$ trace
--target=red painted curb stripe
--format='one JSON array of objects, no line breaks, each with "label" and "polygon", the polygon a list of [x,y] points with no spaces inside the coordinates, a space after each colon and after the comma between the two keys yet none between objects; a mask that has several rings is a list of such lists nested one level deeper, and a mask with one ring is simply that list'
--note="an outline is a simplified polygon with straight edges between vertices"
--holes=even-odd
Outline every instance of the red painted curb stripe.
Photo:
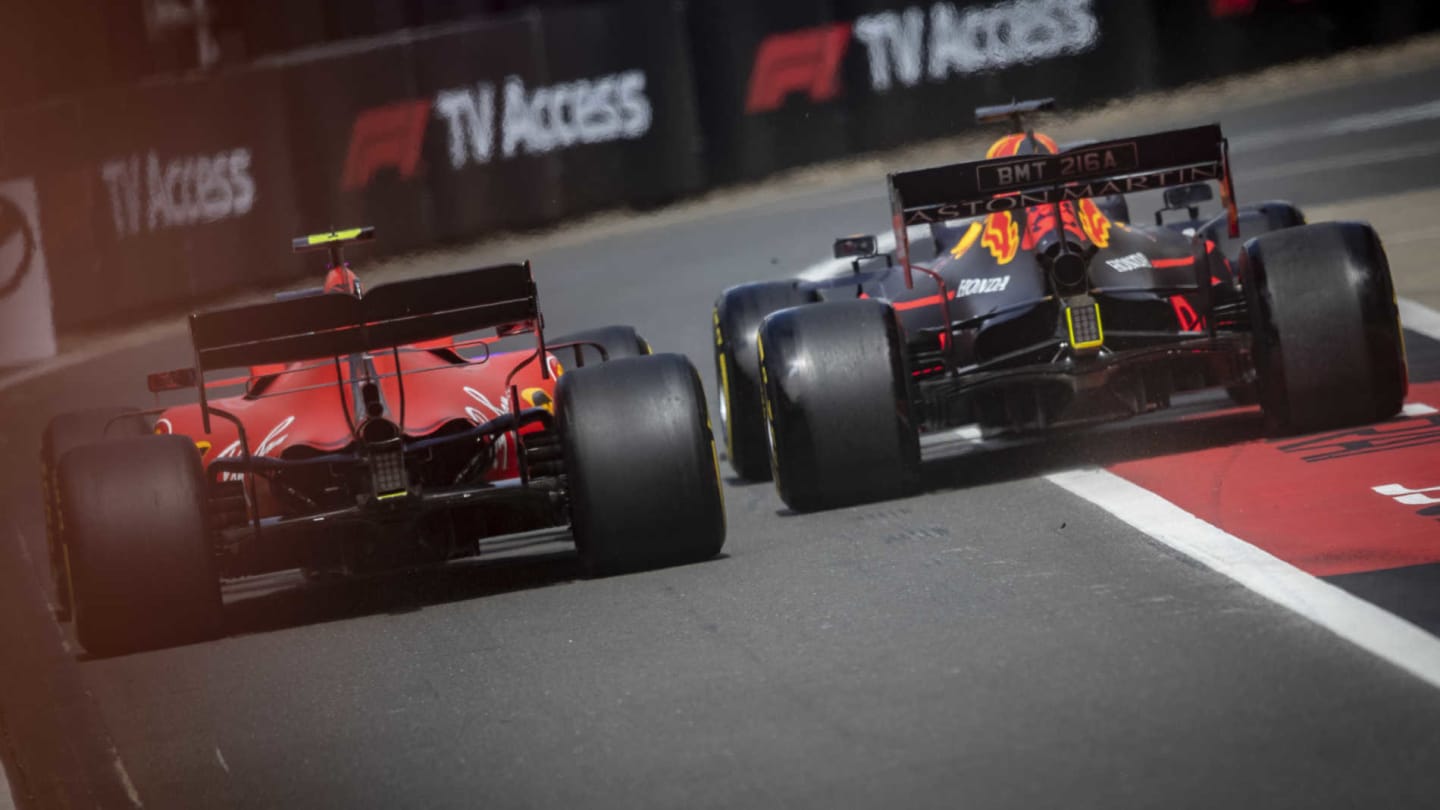
[{"label": "red painted curb stripe", "polygon": [[[1440,486],[1440,413],[1415,417],[1400,417],[1380,425],[1289,439],[1254,442],[1120,464],[1111,471],[1151,491],[1220,529],[1255,545],[1315,576],[1327,576],[1440,562],[1440,499],[1440,490],[1409,492]],[[1440,382],[1412,386],[1411,401],[1440,407]]]}]

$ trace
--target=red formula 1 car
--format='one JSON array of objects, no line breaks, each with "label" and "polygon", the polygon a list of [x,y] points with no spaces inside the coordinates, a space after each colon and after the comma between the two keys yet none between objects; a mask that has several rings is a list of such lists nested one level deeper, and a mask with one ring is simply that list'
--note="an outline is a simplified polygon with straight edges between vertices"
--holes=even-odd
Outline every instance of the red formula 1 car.
[{"label": "red formula 1 car", "polygon": [[[513,264],[388,284],[365,292],[339,252],[344,243],[373,236],[369,228],[296,239],[296,250],[325,249],[332,255],[324,287],[265,303],[190,316],[195,366],[150,376],[153,392],[195,387],[199,401],[148,411],[110,407],[53,418],[43,438],[42,464],[51,557],[62,618],[73,617],[80,642],[91,652],[108,653],[205,638],[222,627],[221,580],[287,569],[358,574],[440,564],[501,544],[573,538],[586,571],[601,574],[703,560],[718,554],[726,534],[714,446],[699,378],[687,360],[677,355],[654,355],[630,327],[609,327],[547,342],[529,264]],[[533,333],[534,348],[500,352],[496,339]],[[243,378],[214,380],[208,372],[248,367]],[[491,328],[498,336],[459,341],[454,336]]]},{"label": "red formula 1 car", "polygon": [[[1012,123],[982,160],[894,174],[888,178],[895,249],[881,253],[876,236],[840,239],[834,254],[846,263],[832,279],[757,282],[724,290],[714,310],[716,368],[731,463],[742,478],[775,478],[781,497],[794,509],[817,509],[903,494],[920,480],[920,462],[953,454],[956,444],[1077,427],[1165,409],[1178,393],[1218,387],[1242,402],[1258,402],[1271,429],[1292,432],[1318,431],[1388,418],[1400,410],[1408,387],[1403,344],[1386,254],[1373,228],[1353,221],[1307,224],[1293,204],[1236,205],[1225,139],[1218,124],[1068,147],[1023,125],[1022,116],[1051,106],[1047,100],[978,110],[979,121]],[[1152,224],[1130,220],[1128,194],[1164,190],[1165,204]],[[1226,211],[1211,219],[1199,219],[1199,204],[1212,198],[1217,185]]]}]

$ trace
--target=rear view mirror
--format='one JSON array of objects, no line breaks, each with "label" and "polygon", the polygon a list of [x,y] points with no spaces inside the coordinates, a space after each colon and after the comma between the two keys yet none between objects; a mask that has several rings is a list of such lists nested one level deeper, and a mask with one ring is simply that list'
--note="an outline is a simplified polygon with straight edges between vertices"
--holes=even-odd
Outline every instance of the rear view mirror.
[{"label": "rear view mirror", "polygon": [[877,241],[875,235],[857,235],[837,239],[834,243],[833,254],[835,259],[856,258],[869,258],[878,255]]},{"label": "rear view mirror", "polygon": [[198,381],[198,374],[194,368],[182,368],[169,371],[154,373],[147,375],[147,387],[153,393],[185,389],[195,387]]},{"label": "rear view mirror", "polygon": [[1199,218],[1199,204],[1213,200],[1214,196],[1213,192],[1209,185],[1203,182],[1164,189],[1163,196],[1165,207],[1155,212],[1156,226],[1164,226],[1163,214],[1168,211],[1185,210],[1192,221]]},{"label": "rear view mirror", "polygon": [[1167,209],[1178,209],[1194,207],[1201,203],[1211,201],[1214,197],[1213,192],[1209,185],[1202,183],[1188,185],[1164,189],[1164,201]]}]

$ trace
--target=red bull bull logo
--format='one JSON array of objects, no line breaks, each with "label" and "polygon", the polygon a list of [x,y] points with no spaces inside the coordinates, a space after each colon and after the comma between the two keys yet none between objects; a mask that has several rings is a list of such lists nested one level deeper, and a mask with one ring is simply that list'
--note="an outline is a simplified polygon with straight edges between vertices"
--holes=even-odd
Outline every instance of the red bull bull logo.
[{"label": "red bull bull logo", "polygon": [[1108,247],[1111,224],[1107,217],[1091,199],[1086,198],[1079,201],[1079,220],[1086,236],[1096,247],[1102,249]]},{"label": "red bull bull logo", "polygon": [[1007,264],[1013,260],[1020,246],[1019,224],[1007,210],[987,216],[981,241],[1000,265]]}]

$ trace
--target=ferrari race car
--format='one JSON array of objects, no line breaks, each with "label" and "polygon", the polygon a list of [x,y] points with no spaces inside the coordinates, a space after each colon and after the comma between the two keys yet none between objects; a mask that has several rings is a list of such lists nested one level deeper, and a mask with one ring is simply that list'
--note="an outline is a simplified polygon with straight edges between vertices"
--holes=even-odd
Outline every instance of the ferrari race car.
[{"label": "ferrari race car", "polygon": [[[344,243],[373,237],[368,228],[297,239],[295,249],[330,251],[326,286],[265,303],[191,315],[195,366],[149,376],[151,391],[196,389],[199,401],[148,411],[113,407],[59,415],[50,422],[43,438],[42,470],[51,558],[62,619],[73,618],[78,639],[92,653],[106,654],[207,638],[222,630],[221,580],[296,568],[315,573],[362,574],[440,564],[499,546],[513,548],[544,540],[573,539],[587,574],[606,574],[710,559],[720,551],[726,531],[714,444],[699,376],[683,356],[653,353],[630,327],[609,327],[547,342],[530,265],[511,264],[388,284],[364,292],[340,252]],[[501,352],[497,338],[533,333],[534,348]],[[211,380],[209,372],[249,367],[247,375]],[[498,336],[459,341],[453,336],[494,329]]]},{"label": "ferrari race car", "polygon": [[[1011,121],[1011,130],[979,161],[889,175],[895,249],[881,254],[874,235],[837,240],[834,254],[850,266],[829,279],[750,283],[725,290],[714,308],[715,356],[729,462],[742,479],[774,478],[781,497],[792,509],[810,510],[902,495],[917,483],[919,463],[943,449],[945,435],[1013,436],[1124,418],[1168,407],[1177,392],[1224,387],[1238,402],[1259,403],[1271,431],[1310,432],[1389,418],[1401,408],[1408,384],[1401,331],[1386,254],[1373,228],[1353,221],[1307,224],[1296,207],[1283,202],[1237,207],[1222,129],[1212,125],[1065,148],[1024,126],[1022,115],[1050,106],[1049,100],[977,110],[981,122]],[[1165,204],[1151,225],[1129,221],[1127,194],[1164,189]],[[1219,186],[1225,213],[1201,220],[1198,205],[1212,198],[1211,183]]]}]

